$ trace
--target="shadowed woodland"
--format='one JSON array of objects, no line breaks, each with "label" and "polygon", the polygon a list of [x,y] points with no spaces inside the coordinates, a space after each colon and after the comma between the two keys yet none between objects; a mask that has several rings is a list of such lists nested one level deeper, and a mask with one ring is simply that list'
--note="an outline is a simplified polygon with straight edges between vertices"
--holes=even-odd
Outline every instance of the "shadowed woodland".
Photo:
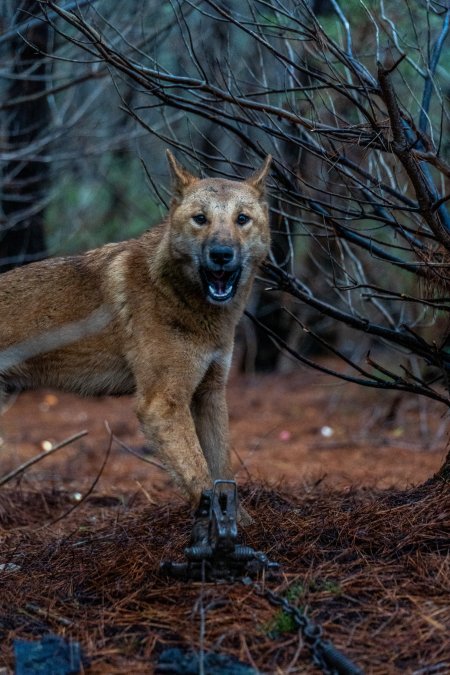
[{"label": "shadowed woodland", "polygon": [[[164,218],[171,195],[164,149],[169,148],[194,174],[231,178],[248,176],[270,152],[274,159],[268,187],[273,243],[238,331],[230,399],[235,461],[249,467],[241,491],[257,524],[245,534],[250,544],[283,564],[283,574],[274,587],[323,626],[325,633],[367,673],[450,673],[449,632],[450,453],[446,451],[450,380],[449,312],[450,308],[450,165],[449,161],[450,11],[448,0],[400,2],[351,0],[179,2],[5,0],[0,15],[0,155],[3,179],[0,197],[0,268],[2,272],[49,256],[68,255],[141,234]],[[114,471],[107,463],[100,491],[96,485],[108,434],[96,432],[76,444],[88,459],[66,460],[10,478],[0,489],[1,666],[12,667],[12,639],[54,632],[80,641],[90,661],[89,672],[153,672],[165,645],[231,654],[257,673],[317,672],[291,618],[242,586],[184,586],[160,579],[160,559],[178,557],[187,541],[190,521],[165,478],[156,473],[155,495],[147,490],[145,474],[158,469],[139,466],[139,492],[123,476],[124,448]],[[35,454],[54,423],[67,437],[82,429],[85,407],[45,392],[14,401],[0,421],[6,473]],[[140,432],[121,421],[113,433],[142,457]],[[48,426],[40,432],[26,414],[47,405]],[[383,447],[398,453],[402,442],[406,460],[397,471]],[[364,448],[360,457],[335,454],[350,443]],[[311,455],[328,452],[326,478]],[[259,475],[246,451],[265,459]],[[333,388],[320,398],[314,394],[318,382]],[[372,474],[367,467],[371,453],[379,461]],[[274,444],[273,455],[266,454],[264,435]],[[239,399],[248,425],[240,427]],[[258,405],[272,421],[265,429]],[[71,425],[63,425],[63,401]]]}]

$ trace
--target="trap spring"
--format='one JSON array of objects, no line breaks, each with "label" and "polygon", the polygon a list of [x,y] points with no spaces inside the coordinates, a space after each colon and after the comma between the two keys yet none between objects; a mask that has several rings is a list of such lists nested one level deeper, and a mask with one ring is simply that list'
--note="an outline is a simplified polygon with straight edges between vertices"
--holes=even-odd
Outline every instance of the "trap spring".
[{"label": "trap spring", "polygon": [[233,581],[246,576],[253,576],[263,571],[276,571],[279,567],[278,563],[270,562],[264,553],[255,551],[253,548],[237,543],[238,537],[237,519],[238,507],[237,484],[232,480],[216,480],[212,490],[204,490],[196,513],[189,546],[185,548],[186,562],[162,562],[160,571],[170,576],[183,579],[214,581],[222,580]]}]

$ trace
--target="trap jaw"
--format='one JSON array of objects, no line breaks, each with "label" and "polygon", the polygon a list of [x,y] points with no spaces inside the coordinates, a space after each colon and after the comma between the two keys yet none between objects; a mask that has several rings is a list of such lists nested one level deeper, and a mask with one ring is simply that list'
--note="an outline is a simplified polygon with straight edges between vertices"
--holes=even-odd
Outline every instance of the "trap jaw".
[{"label": "trap jaw", "polygon": [[203,490],[195,515],[190,544],[184,550],[186,562],[162,562],[161,571],[170,576],[183,579],[214,581],[222,580],[231,581],[258,574],[264,571],[274,571],[278,569],[278,563],[270,562],[264,553],[256,551],[251,547],[237,543],[238,537],[237,517],[238,513],[238,501],[237,486],[235,480],[215,480],[212,490]]}]

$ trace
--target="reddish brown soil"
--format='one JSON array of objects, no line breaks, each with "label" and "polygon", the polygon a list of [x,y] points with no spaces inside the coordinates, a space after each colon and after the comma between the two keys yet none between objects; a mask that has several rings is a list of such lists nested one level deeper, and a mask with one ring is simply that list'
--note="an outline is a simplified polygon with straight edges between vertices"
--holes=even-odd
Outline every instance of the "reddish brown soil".
[{"label": "reddish brown soil", "polygon": [[[244,377],[233,376],[229,386],[228,395],[234,464],[240,478],[262,479],[274,484],[280,481],[292,483],[322,479],[334,486],[358,485],[386,487],[390,486],[405,487],[422,482],[436,471],[444,457],[448,438],[445,412],[442,406],[401,394],[366,389],[337,381],[308,370],[297,370],[294,374]],[[44,391],[21,394],[0,419],[2,474],[41,451],[44,441],[55,443],[84,429],[90,433],[85,438],[31,469],[28,475],[38,479],[71,482],[81,488],[95,476],[108,445],[107,422],[116,436],[133,449],[142,451],[146,444],[133,412],[133,400],[129,398],[82,399],[71,395]],[[115,445],[101,482],[102,488],[108,492],[142,489],[149,496],[169,486],[167,476],[160,470],[139,460]]]}]

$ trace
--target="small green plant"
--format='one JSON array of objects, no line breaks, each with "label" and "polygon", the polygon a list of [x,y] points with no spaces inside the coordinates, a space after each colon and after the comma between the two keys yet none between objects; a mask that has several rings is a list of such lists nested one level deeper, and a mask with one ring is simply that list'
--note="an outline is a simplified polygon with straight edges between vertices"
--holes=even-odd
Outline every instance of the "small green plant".
[{"label": "small green plant", "polygon": [[[265,634],[272,638],[275,638],[287,633],[297,630],[296,624],[292,615],[280,608],[273,617],[262,627]],[[307,589],[301,582],[293,582],[288,588],[283,595],[289,603],[296,605],[301,598],[305,595]]]},{"label": "small green plant", "polygon": [[281,609],[276,612],[276,613],[269,621],[264,624],[263,631],[266,635],[272,639],[275,639],[286,633],[292,632],[297,629],[293,616]]},{"label": "small green plant", "polygon": [[289,586],[285,593],[285,597],[289,602],[294,603],[304,596],[307,589],[304,585],[299,582],[295,582]]},{"label": "small green plant", "polygon": [[323,580],[318,588],[323,591],[325,591],[334,595],[341,595],[343,591],[340,585],[336,582],[332,580]]},{"label": "small green plant", "polygon": [[[289,603],[295,605],[302,611],[302,607],[298,605],[298,601],[303,598],[309,592],[326,592],[339,597],[343,592],[342,587],[335,581],[331,579],[319,579],[312,580],[304,584],[297,582],[292,583],[286,590],[283,595]],[[286,633],[296,631],[298,627],[295,622],[294,617],[283,609],[279,609],[273,617],[262,626],[263,633],[274,639]]]}]

